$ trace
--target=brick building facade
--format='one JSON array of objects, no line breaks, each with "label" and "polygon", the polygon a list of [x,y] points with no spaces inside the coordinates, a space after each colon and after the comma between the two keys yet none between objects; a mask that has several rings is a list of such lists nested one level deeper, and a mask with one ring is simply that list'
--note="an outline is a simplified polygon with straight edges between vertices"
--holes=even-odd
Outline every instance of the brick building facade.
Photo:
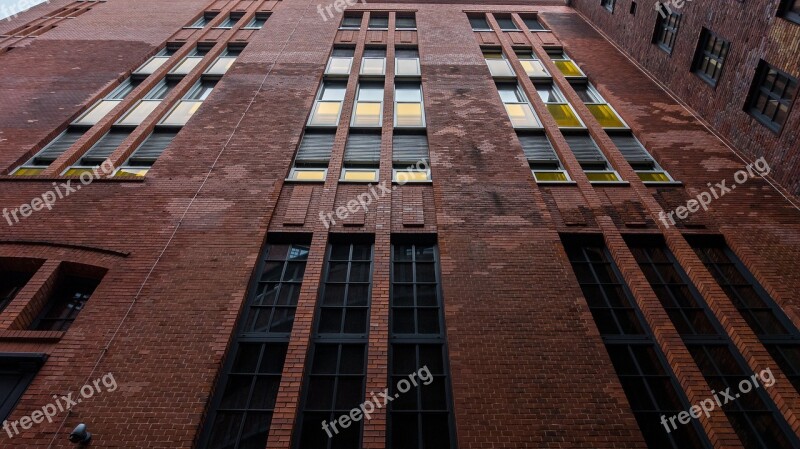
[{"label": "brick building facade", "polygon": [[[792,174],[779,159],[743,160],[579,15],[585,5],[507,0],[496,2],[355,3],[343,14],[331,3],[298,0],[51,1],[0,24],[0,205],[4,209],[0,237],[0,357],[4,448],[75,447],[67,438],[76,424],[85,423],[97,448],[519,448],[800,448],[800,319],[798,315],[800,216],[796,198],[786,198],[759,174]],[[694,420],[679,414],[729,388],[742,397]],[[779,138],[791,143],[800,111],[789,113]],[[797,54],[786,52],[782,70],[797,78]],[[766,139],[764,132],[736,117],[751,139]],[[363,420],[367,400],[381,404]],[[82,401],[62,411],[68,396]]]}]

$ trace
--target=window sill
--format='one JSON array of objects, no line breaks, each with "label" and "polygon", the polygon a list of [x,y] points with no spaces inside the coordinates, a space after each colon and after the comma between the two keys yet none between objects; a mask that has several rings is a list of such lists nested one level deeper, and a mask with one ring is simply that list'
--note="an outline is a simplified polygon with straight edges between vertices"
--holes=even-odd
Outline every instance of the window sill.
[{"label": "window sill", "polygon": [[631,184],[627,181],[590,181],[590,184],[594,186],[599,186],[620,187],[625,187],[630,185]]},{"label": "window sill", "polygon": [[[80,181],[80,176],[58,176],[38,175],[24,176],[4,175],[0,175],[0,182],[6,181],[8,182],[19,181],[28,182],[43,181],[47,182],[58,181],[64,181],[68,180],[73,181]],[[130,178],[124,177],[112,178],[93,178],[92,183],[98,182],[103,183],[141,183],[145,181],[145,177]],[[85,184],[79,183],[76,186]]]},{"label": "window sill", "polygon": [[430,185],[434,184],[432,180],[418,181],[408,181],[400,182],[396,180],[393,180],[391,184],[400,186],[407,185]]},{"label": "window sill", "polygon": [[680,181],[647,181],[643,181],[644,185],[647,186],[659,187],[660,186],[683,186],[684,184]]},{"label": "window sill", "polygon": [[782,129],[782,125],[776,123],[771,121],[767,118],[759,113],[751,110],[745,111],[754,119],[759,123],[775,134],[780,136]]},{"label": "window sill", "polygon": [[567,186],[576,186],[578,182],[574,181],[535,181],[537,185],[554,186],[564,185]]},{"label": "window sill", "polygon": [[713,89],[715,90],[717,86],[717,81],[713,80],[713,79],[706,76],[695,70],[693,70],[693,74],[702,81]]},{"label": "window sill", "polygon": [[0,341],[30,341],[57,342],[64,336],[65,332],[61,331],[49,331],[27,330],[2,330],[0,333]]},{"label": "window sill", "polygon": [[325,180],[306,180],[289,178],[285,178],[284,182],[288,183],[309,184],[319,184],[321,185],[325,183]]}]

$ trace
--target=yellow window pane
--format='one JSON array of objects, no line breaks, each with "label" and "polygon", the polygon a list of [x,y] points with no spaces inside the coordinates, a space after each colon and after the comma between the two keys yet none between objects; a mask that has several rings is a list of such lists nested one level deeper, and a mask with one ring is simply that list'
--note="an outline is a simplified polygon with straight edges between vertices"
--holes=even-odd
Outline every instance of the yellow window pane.
[{"label": "yellow window pane", "polygon": [[625,127],[625,125],[613,110],[611,107],[606,104],[588,104],[587,107],[600,124],[605,128],[618,128]]},{"label": "yellow window pane", "polygon": [[112,176],[116,177],[125,178],[144,177],[150,169],[148,168],[128,168],[122,167]]},{"label": "yellow window pane", "polygon": [[108,114],[111,110],[121,102],[121,100],[101,100],[76,121],[75,124],[84,125],[93,125]]},{"label": "yellow window pane", "polygon": [[486,62],[492,76],[499,76],[510,77],[515,75],[510,65],[507,60],[503,59],[487,59]]},{"label": "yellow window pane", "polygon": [[179,74],[183,75],[187,74],[199,64],[202,59],[201,57],[188,57],[183,60],[175,67],[172,69],[171,74]]},{"label": "yellow window pane", "polygon": [[167,125],[185,125],[198,109],[202,105],[202,101],[191,101],[185,100],[179,102],[160,123]]},{"label": "yellow window pane", "polygon": [[637,172],[638,177],[645,182],[670,182],[669,177],[665,173],[659,172],[656,173],[652,172]]},{"label": "yellow window pane", "polygon": [[84,173],[88,173],[92,174],[93,177],[94,175],[92,169],[88,168],[69,168],[61,175],[64,176],[79,176]]},{"label": "yellow window pane", "polygon": [[135,73],[142,74],[151,74],[155,72],[159,68],[170,58],[168,57],[161,56],[159,57],[154,57],[152,58],[136,70]]},{"label": "yellow window pane", "polygon": [[420,70],[419,59],[403,58],[397,58],[396,61],[396,74],[400,76],[415,76],[420,75]]},{"label": "yellow window pane", "polygon": [[596,182],[612,182],[619,181],[619,179],[616,174],[617,173],[611,172],[587,172],[586,174],[589,181]]},{"label": "yellow window pane", "polygon": [[353,126],[381,126],[381,116],[382,112],[381,103],[373,103],[359,102],[356,106],[355,114],[353,122]]},{"label": "yellow window pane", "polygon": [[568,77],[583,76],[583,74],[574,62],[570,60],[561,60],[559,61],[554,61],[554,63],[558,69],[562,72],[563,75]]},{"label": "yellow window pane", "polygon": [[397,170],[395,173],[395,181],[400,183],[413,182],[422,182],[430,180],[428,171],[410,170]]},{"label": "yellow window pane", "polygon": [[161,101],[159,100],[145,100],[147,101],[142,101],[135,105],[118,123],[122,125],[140,125],[148,115],[160,105]]},{"label": "yellow window pane", "polygon": [[311,125],[326,126],[334,126],[338,125],[339,115],[341,107],[341,102],[318,102],[312,115]]},{"label": "yellow window pane", "polygon": [[535,178],[537,181],[546,182],[565,182],[568,180],[566,175],[562,172],[534,172]]},{"label": "yellow window pane", "polygon": [[424,126],[422,115],[422,105],[419,103],[398,103],[396,112],[397,116],[397,120],[396,126]]},{"label": "yellow window pane", "polygon": [[377,181],[378,175],[377,170],[357,171],[345,169],[343,180],[348,181],[359,181],[364,182]]},{"label": "yellow window pane", "polygon": [[325,170],[298,170],[294,172],[293,179],[297,180],[310,181],[325,181]]},{"label": "yellow window pane", "polygon": [[529,77],[549,77],[549,74],[546,70],[543,65],[540,61],[528,60],[522,60],[521,63],[522,67],[525,69],[526,73]]},{"label": "yellow window pane", "polygon": [[522,128],[537,127],[538,123],[530,106],[526,104],[506,104],[505,107],[513,125],[516,128]]},{"label": "yellow window pane", "polygon": [[556,121],[559,127],[581,127],[582,125],[572,109],[568,104],[547,104],[548,110]]},{"label": "yellow window pane", "polygon": [[362,62],[361,73],[363,75],[384,75],[385,71],[385,58],[363,58]]},{"label": "yellow window pane", "polygon": [[15,170],[11,175],[18,176],[29,176],[38,175],[44,172],[45,168],[30,168],[22,167]]},{"label": "yellow window pane", "polygon": [[210,68],[206,70],[205,74],[216,75],[222,75],[226,73],[237,59],[234,57],[221,57],[215,61]]},{"label": "yellow window pane", "polygon": [[352,58],[345,58],[331,57],[326,72],[328,74],[336,74],[345,75],[350,73],[352,61]]}]

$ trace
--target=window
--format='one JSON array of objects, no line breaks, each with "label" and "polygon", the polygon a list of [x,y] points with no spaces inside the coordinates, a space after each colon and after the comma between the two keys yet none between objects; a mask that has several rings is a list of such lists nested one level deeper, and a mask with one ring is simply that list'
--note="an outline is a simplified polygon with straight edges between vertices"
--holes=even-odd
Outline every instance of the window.
[{"label": "window", "polygon": [[261,13],[256,12],[255,17],[242,29],[253,30],[258,30],[262,28],[265,24],[268,18],[269,18],[269,14]]},{"label": "window", "polygon": [[216,28],[226,29],[230,29],[243,17],[243,13],[231,13],[224,21],[219,24]]},{"label": "window", "polygon": [[383,98],[384,94],[383,83],[371,82],[363,82],[359,84],[355,105],[351,126],[356,127],[381,127],[383,115]]},{"label": "window", "polygon": [[581,238],[577,236],[562,236],[567,254],[589,308],[648,448],[681,449],[709,449],[710,445],[697,419],[688,425],[681,425],[667,434],[661,422],[661,416],[673,416],[689,408],[689,402],[659,347],[654,341],[652,331],[648,326],[612,258],[602,242],[602,238]]},{"label": "window", "polygon": [[395,75],[399,77],[407,76],[410,77],[417,77],[421,75],[420,62],[418,50],[415,48],[401,48],[396,50],[395,55]]},{"label": "window", "polygon": [[550,75],[540,60],[529,50],[521,50],[516,52],[522,66],[525,70],[528,77],[536,79],[549,79]]},{"label": "window", "polygon": [[46,354],[14,353],[4,353],[0,355],[0,420],[5,420],[11,413],[39,370],[46,360]]},{"label": "window", "polygon": [[346,89],[346,82],[338,81],[323,81],[317,96],[309,121],[309,126],[329,126],[334,127],[338,126],[339,119]]},{"label": "window", "polygon": [[688,239],[695,252],[751,328],[768,350],[796,390],[800,391],[800,332],[783,311],[764,289],[725,243],[722,237],[711,237],[703,236]]},{"label": "window", "polygon": [[521,17],[526,26],[529,30],[534,32],[537,31],[548,31],[540,22],[537,16],[533,15],[522,15]]},{"label": "window", "polygon": [[[645,240],[630,238],[628,244],[636,260],[709,385],[714,391],[738,391],[738,385],[750,377],[751,371],[731,342],[730,336],[726,333],[688,277],[661,239]],[[746,448],[769,449],[799,446],[800,441],[790,428],[772,400],[762,387],[748,393],[739,400],[728,404],[722,409]]]},{"label": "window", "polygon": [[362,13],[346,13],[343,18],[340,28],[342,30],[359,30],[361,26],[362,18]]},{"label": "window", "polygon": [[668,15],[660,13],[657,18],[655,32],[654,31],[653,43],[657,44],[660,48],[668,53],[672,52],[679,27],[681,19],[681,14],[669,11]]},{"label": "window", "polygon": [[113,128],[102,137],[80,158],[76,161],[77,162],[62,173],[63,176],[79,176],[85,172],[92,173],[92,169],[102,164],[122,143],[126,139],[130,136],[132,130],[128,129]]},{"label": "window", "polygon": [[116,124],[124,126],[138,126],[156,109],[178,83],[178,80],[165,80],[160,82],[140,101],[130,108],[131,109],[120,118]]},{"label": "window", "polygon": [[363,53],[362,64],[360,74],[367,76],[382,76],[385,74],[386,56],[386,48],[366,48]]},{"label": "window", "polygon": [[27,176],[40,174],[74,144],[85,134],[86,130],[70,127],[48,144],[32,158],[24,164],[13,171],[11,175],[20,176]]},{"label": "window", "polygon": [[90,278],[68,272],[63,270],[59,275],[46,305],[31,325],[29,330],[48,331],[66,331],[74,321],[99,284],[99,280],[95,278]]},{"label": "window", "polygon": [[395,86],[395,127],[416,127],[418,128],[425,127],[425,121],[421,83],[398,82]]},{"label": "window", "polygon": [[493,31],[487,22],[485,14],[474,14],[468,16],[469,21],[474,32],[475,31]]},{"label": "window", "polygon": [[88,110],[75,121],[72,125],[85,126],[93,126],[109,113],[115,107],[122,102],[122,100],[140,84],[142,80],[128,78],[103,99],[98,101]]},{"label": "window", "polygon": [[752,85],[750,89],[750,95],[746,107],[746,111],[757,120],[768,128],[775,132],[780,132],[787,118],[797,90],[797,78],[775,68],[762,60],[759,65]]},{"label": "window", "polygon": [[355,182],[374,182],[378,181],[378,168],[380,163],[381,141],[381,134],[378,132],[361,132],[355,130],[350,133],[347,141],[344,158],[344,166],[341,178],[341,181]]},{"label": "window", "polygon": [[612,133],[608,135],[620,151],[626,160],[636,172],[639,178],[646,183],[669,182],[673,181],[671,177],[653,158],[635,136],[627,132],[622,133]]},{"label": "window", "polygon": [[719,79],[729,49],[730,43],[703,27],[698,44],[693,65],[693,72],[710,85],[715,86]]},{"label": "window", "polygon": [[574,155],[584,171],[590,182],[620,182],[621,180],[618,173],[612,168],[600,149],[594,141],[588,134],[582,133],[573,134],[572,133],[563,135]]},{"label": "window", "polygon": [[553,147],[550,141],[545,134],[541,132],[518,134],[518,138],[535,179],[538,182],[565,182],[570,181],[568,174],[564,168]]},{"label": "window", "polygon": [[417,28],[415,17],[415,13],[398,13],[396,17],[396,21],[395,25],[397,30],[416,30]]},{"label": "window", "polygon": [[354,54],[354,48],[350,47],[338,47],[333,49],[332,53],[327,64],[325,72],[326,75],[349,75],[351,70]]},{"label": "window", "polygon": [[156,127],[152,134],[135,150],[124,164],[114,172],[114,177],[141,177],[146,175],[150,168],[176,136],[179,130],[174,129],[167,129],[160,127]]},{"label": "window", "polygon": [[783,0],[779,12],[779,16],[796,23],[800,25],[800,0]]},{"label": "window", "polygon": [[205,76],[222,76],[229,70],[243,50],[243,47],[237,46],[228,46],[222,53],[203,74]]},{"label": "window", "polygon": [[393,170],[393,180],[396,182],[408,183],[406,182],[427,182],[431,180],[430,164],[428,140],[426,135],[418,132],[406,133],[399,131],[395,131],[393,138],[392,148]]},{"label": "window", "polygon": [[505,57],[501,50],[483,50],[482,52],[485,60],[490,72],[493,77],[514,77],[516,76],[509,62]]},{"label": "window", "polygon": [[546,51],[548,55],[562,74],[568,78],[585,78],[584,74],[578,66],[567,55],[562,49],[548,49]]},{"label": "window", "polygon": [[[33,271],[20,270],[19,268],[9,264],[10,266],[0,268],[0,313],[11,303],[18,293],[30,280],[33,275]],[[1,258],[0,262],[4,262]]]},{"label": "window", "polygon": [[165,47],[141,66],[134,71],[132,75],[145,76],[152,74],[171,58],[170,57],[174,55],[177,49],[173,47]]},{"label": "window", "polygon": [[500,27],[502,31],[519,31],[519,29],[514,22],[510,15],[503,15],[495,14],[494,17]]},{"label": "window", "polygon": [[637,5],[636,1],[632,1],[629,10],[629,14],[634,15],[636,14]]},{"label": "window", "polygon": [[206,12],[193,23],[185,28],[194,28],[199,29],[203,28],[215,17],[217,13]]},{"label": "window", "polygon": [[159,125],[180,126],[184,126],[202,105],[204,101],[212,92],[216,84],[215,80],[201,79],[195,84],[161,121]]},{"label": "window", "polygon": [[615,0],[601,0],[601,7],[613,13],[615,2]]},{"label": "window", "polygon": [[[390,301],[390,396],[398,398],[389,404],[387,449],[417,448],[422,449],[451,449],[455,447],[454,429],[443,306],[438,279],[438,252],[436,244],[412,237],[413,240],[394,242],[392,246],[392,259]],[[398,383],[425,367],[430,371],[430,380],[426,386],[423,382],[404,393],[398,390]]]},{"label": "window", "polygon": [[527,98],[516,83],[502,83],[497,85],[500,96],[514,128],[541,128],[541,125]]},{"label": "window", "polygon": [[621,119],[613,108],[607,103],[596,89],[588,83],[572,83],[572,87],[601,126],[606,129],[622,128],[624,129],[628,127]]},{"label": "window", "polygon": [[334,242],[328,248],[327,265],[318,303],[317,312],[306,377],[304,384],[295,438],[297,448],[356,449],[361,447],[361,436],[362,422],[353,423],[347,428],[337,427],[338,433],[331,439],[323,423],[330,425],[362,403],[364,397],[368,324],[371,292],[372,244]]},{"label": "window", "polygon": [[545,104],[548,110],[555,120],[560,128],[583,128],[584,126],[582,122],[566,99],[557,87],[551,82],[549,83],[536,85],[537,93]]},{"label": "window", "polygon": [[334,141],[335,131],[307,129],[303,136],[296,155],[294,165],[289,177],[290,179],[298,181],[324,181],[326,177],[328,165]]},{"label": "window", "polygon": [[198,46],[194,49],[168,73],[172,75],[187,75],[196,67],[197,67],[208,52],[210,48]]},{"label": "window", "polygon": [[211,403],[206,426],[202,435],[200,448],[207,449],[266,447],[272,416],[274,409],[300,289],[303,279],[309,248],[304,238],[287,237],[290,241],[283,242],[270,238],[251,288],[242,318],[238,324],[234,340],[229,349],[230,355],[223,368],[215,395]]},{"label": "window", "polygon": [[388,14],[384,13],[371,12],[368,24],[368,29],[373,30],[388,30]]}]

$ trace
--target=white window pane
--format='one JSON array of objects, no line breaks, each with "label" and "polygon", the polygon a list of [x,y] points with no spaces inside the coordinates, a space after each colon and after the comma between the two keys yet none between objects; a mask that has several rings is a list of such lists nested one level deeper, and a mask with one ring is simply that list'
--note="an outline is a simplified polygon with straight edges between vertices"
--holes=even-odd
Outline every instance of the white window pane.
[{"label": "white window pane", "polygon": [[521,66],[525,69],[526,73],[529,77],[549,77],[549,74],[541,62],[537,60],[521,60]]},{"label": "white window pane", "polygon": [[363,58],[362,60],[361,75],[385,75],[385,58]]},{"label": "white window pane", "polygon": [[378,127],[381,126],[382,118],[382,104],[374,102],[360,102],[356,104],[352,126]]},{"label": "white window pane", "polygon": [[236,60],[236,57],[219,57],[205,73],[213,75],[222,75],[226,73]]},{"label": "white window pane", "polygon": [[395,95],[396,101],[401,102],[422,102],[422,94],[421,90],[420,85],[414,85],[398,84],[396,86]]},{"label": "white window pane", "polygon": [[184,126],[202,104],[202,101],[196,101],[182,100],[174,107],[162,121],[161,124],[168,125],[177,125]]},{"label": "white window pane", "polygon": [[323,85],[322,89],[320,93],[319,100],[324,101],[343,101],[345,95],[346,89],[346,83],[341,82],[333,83],[329,83],[325,82]]},{"label": "white window pane", "polygon": [[151,74],[155,72],[159,68],[170,58],[166,56],[156,56],[153,57],[135,71],[135,73],[142,74]]},{"label": "white window pane", "polygon": [[492,76],[514,76],[514,73],[510,65],[507,60],[503,59],[486,59],[486,62]]},{"label": "white window pane", "polygon": [[509,103],[524,102],[525,100],[522,96],[517,87],[512,85],[507,86],[503,85],[498,86],[499,93],[503,102],[505,103]]},{"label": "white window pane", "polygon": [[159,100],[143,100],[134,106],[118,123],[121,125],[138,125],[142,123],[144,119],[160,105],[161,101]]},{"label": "white window pane", "polygon": [[350,73],[351,69],[352,62],[352,58],[348,57],[333,57],[329,59],[328,65],[326,69],[326,74],[333,74],[346,75]]},{"label": "white window pane", "polygon": [[317,126],[338,126],[339,116],[341,108],[341,102],[328,102],[320,101],[315,104],[315,108],[312,114],[309,124]]},{"label": "white window pane", "polygon": [[121,100],[101,100],[74,122],[74,124],[83,125],[94,125],[101,119],[106,116],[109,112],[121,102]]},{"label": "white window pane", "polygon": [[199,64],[202,59],[201,57],[185,57],[176,67],[172,69],[171,74],[177,74],[186,75]]},{"label": "white window pane", "polygon": [[362,85],[358,92],[358,101],[366,101],[379,102],[383,100],[384,92],[382,86],[372,86],[374,85],[366,86]]},{"label": "white window pane", "polygon": [[523,128],[538,127],[538,122],[529,104],[506,104],[505,106],[512,123],[515,128]]},{"label": "white window pane", "polygon": [[420,68],[420,64],[419,59],[415,58],[396,58],[396,75],[403,76],[417,76],[421,74]]}]

